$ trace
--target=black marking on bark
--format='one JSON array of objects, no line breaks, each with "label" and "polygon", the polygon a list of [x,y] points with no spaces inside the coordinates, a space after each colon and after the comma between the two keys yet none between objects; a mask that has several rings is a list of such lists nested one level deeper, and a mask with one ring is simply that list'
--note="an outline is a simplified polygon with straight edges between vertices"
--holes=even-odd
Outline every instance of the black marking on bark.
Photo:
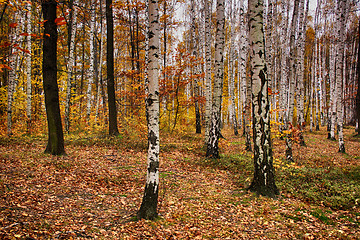
[{"label": "black marking on bark", "polygon": [[157,161],[151,161],[149,165],[148,170],[149,174],[151,172],[156,173],[158,171],[159,167],[159,162]]},{"label": "black marking on bark", "polygon": [[155,133],[151,130],[148,137],[148,141],[152,144],[150,145],[156,146],[157,144],[157,137]]}]

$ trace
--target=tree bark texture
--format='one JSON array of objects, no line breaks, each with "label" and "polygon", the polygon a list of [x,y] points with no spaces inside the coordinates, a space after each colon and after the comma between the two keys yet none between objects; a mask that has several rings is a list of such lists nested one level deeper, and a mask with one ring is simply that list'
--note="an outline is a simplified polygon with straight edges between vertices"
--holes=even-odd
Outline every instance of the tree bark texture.
[{"label": "tree bark texture", "polygon": [[205,0],[205,6],[204,4],[205,10],[205,97],[206,101],[205,106],[205,147],[209,141],[209,134],[211,123],[211,113],[212,99],[212,95],[211,66],[211,16],[210,5],[209,0]]},{"label": "tree bark texture", "polygon": [[[69,41],[69,45],[68,43],[69,49],[68,69],[67,75],[68,73],[67,84],[66,94],[65,111],[65,131],[69,133],[70,125],[70,114],[71,98],[73,83],[74,82],[73,75],[73,70],[75,63],[75,41],[76,27],[76,23],[77,7],[74,7],[74,4],[72,4],[71,20],[69,22],[69,27],[70,31],[69,32],[70,36]],[[75,0],[75,4],[76,6],[76,2]]]},{"label": "tree bark texture", "polygon": [[157,217],[157,209],[159,185],[159,151],[160,147],[159,142],[159,78],[159,45],[160,47],[159,38],[160,30],[159,17],[158,0],[148,0],[148,19],[149,23],[147,35],[148,42],[147,73],[145,81],[146,86],[146,110],[148,126],[148,162],[146,182],[144,194],[141,206],[137,214],[138,218],[153,219]]},{"label": "tree bark texture", "polygon": [[261,195],[272,197],[274,197],[279,194],[279,192],[275,184],[275,176],[273,162],[272,147],[270,133],[270,107],[268,93],[268,83],[265,56],[265,46],[263,26],[263,13],[264,11],[263,0],[248,1],[249,17],[249,27],[250,57],[250,65],[251,63],[250,73],[252,84],[253,129],[254,153],[254,177],[250,186],[249,189]]},{"label": "tree bark texture", "polygon": [[217,10],[216,31],[215,54],[215,71],[214,86],[212,106],[211,122],[211,126],[209,134],[209,141],[207,145],[207,149],[206,156],[213,158],[220,158],[218,145],[221,132],[220,133],[221,115],[221,107],[223,88],[224,66],[224,61],[223,56],[224,52],[225,38],[224,30],[225,20],[224,7],[225,3],[224,0],[218,0],[217,3]]},{"label": "tree bark texture", "polygon": [[106,9],[107,43],[107,87],[108,99],[109,121],[109,135],[119,135],[117,124],[117,114],[116,103],[115,92],[114,69],[114,36],[113,21],[112,4],[112,0],[106,0]]},{"label": "tree bark texture", "polygon": [[44,22],[43,56],[43,86],[45,97],[45,103],[48,126],[48,143],[45,152],[54,155],[61,155],[65,153],[64,146],[64,142],[62,126],[59,103],[59,91],[57,81],[57,26],[55,22],[57,3],[55,0],[42,0],[42,7]]}]

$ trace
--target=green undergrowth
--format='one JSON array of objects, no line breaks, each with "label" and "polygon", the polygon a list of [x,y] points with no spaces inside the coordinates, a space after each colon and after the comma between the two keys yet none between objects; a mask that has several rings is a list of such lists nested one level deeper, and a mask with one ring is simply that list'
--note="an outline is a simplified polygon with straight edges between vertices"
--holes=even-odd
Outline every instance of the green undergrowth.
[{"label": "green undergrowth", "polygon": [[[290,197],[321,206],[326,206],[336,210],[350,210],[355,207],[359,207],[360,203],[360,167],[335,168],[329,169],[326,168],[298,166],[294,163],[285,163],[278,159],[274,159],[274,164],[276,175],[276,183],[281,192],[284,197]],[[229,170],[234,177],[234,180],[240,188],[248,186],[252,178],[253,170],[253,164],[251,154],[233,154],[231,155],[223,154],[220,159],[202,158],[199,164],[208,166],[215,169]]]}]

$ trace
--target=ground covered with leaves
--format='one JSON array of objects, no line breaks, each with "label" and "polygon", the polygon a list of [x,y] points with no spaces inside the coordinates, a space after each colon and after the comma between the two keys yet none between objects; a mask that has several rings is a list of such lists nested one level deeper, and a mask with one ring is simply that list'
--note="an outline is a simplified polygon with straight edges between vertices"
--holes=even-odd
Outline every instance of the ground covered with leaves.
[{"label": "ground covered with leaves", "polygon": [[306,147],[294,145],[294,163],[287,163],[284,158],[284,140],[274,139],[274,163],[276,170],[276,181],[281,193],[278,199],[259,197],[246,190],[251,180],[253,172],[251,152],[245,152],[244,137],[236,137],[228,130],[222,131],[225,138],[221,140],[221,159],[215,160],[205,158],[202,136],[190,133],[184,134],[163,134],[161,141],[161,162],[159,204],[159,217],[156,221],[136,220],[136,213],[140,205],[145,183],[146,163],[146,137],[133,137],[125,132],[119,137],[109,138],[104,135],[66,135],[66,156],[55,157],[43,153],[46,142],[45,136],[36,137],[22,136],[0,138],[0,239],[330,239],[360,239],[360,138],[354,136],[354,128],[345,129],[346,154],[337,153],[338,142],[327,140],[325,128],[317,132],[305,132]]}]

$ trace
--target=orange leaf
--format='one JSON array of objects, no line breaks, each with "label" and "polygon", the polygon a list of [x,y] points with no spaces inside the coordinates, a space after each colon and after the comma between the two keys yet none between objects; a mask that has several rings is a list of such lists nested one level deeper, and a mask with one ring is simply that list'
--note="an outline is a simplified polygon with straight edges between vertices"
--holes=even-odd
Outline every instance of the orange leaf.
[{"label": "orange leaf", "polygon": [[21,33],[20,36],[29,36],[29,34],[27,33]]}]

